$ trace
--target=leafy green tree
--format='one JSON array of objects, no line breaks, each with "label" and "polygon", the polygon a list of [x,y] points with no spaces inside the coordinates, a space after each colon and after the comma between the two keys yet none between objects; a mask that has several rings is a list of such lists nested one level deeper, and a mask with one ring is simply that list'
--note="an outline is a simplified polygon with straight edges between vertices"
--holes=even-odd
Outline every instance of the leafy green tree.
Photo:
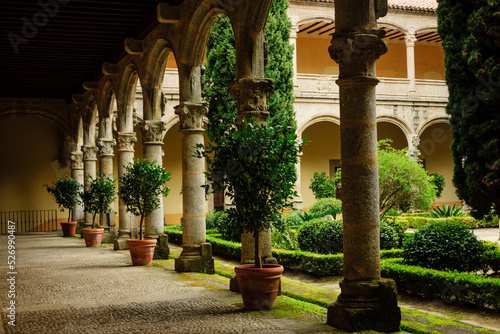
[{"label": "leafy green tree", "polygon": [[68,218],[68,222],[71,222],[72,210],[80,201],[80,193],[82,186],[79,182],[72,178],[67,177],[67,175],[62,175],[58,177],[58,180],[52,183],[52,187],[45,184],[42,186],[46,187],[48,192],[53,196],[61,211],[65,209],[69,210]]},{"label": "leafy green tree", "polygon": [[[204,87],[205,97],[209,103],[207,134],[211,141],[216,141],[225,134],[230,127],[238,124],[236,115],[237,109],[236,100],[230,95],[229,90],[230,83],[235,81],[235,65],[236,61],[234,36],[230,22],[226,16],[220,15],[214,22],[207,44],[206,82]],[[266,34],[269,48],[265,76],[274,80],[274,85],[269,97],[268,102],[270,115],[268,121],[270,125],[283,125],[280,129],[287,132],[292,133],[296,130],[295,114],[293,106],[293,47],[289,42],[291,23],[287,15],[288,0],[275,0],[272,4],[266,28]]]},{"label": "leafy green tree", "polygon": [[261,232],[269,228],[275,217],[286,207],[292,206],[292,200],[296,194],[294,188],[296,179],[295,166],[301,147],[296,143],[297,135],[284,132],[279,126],[255,125],[253,120],[249,123],[245,122],[240,129],[232,129],[216,143],[205,146],[199,144],[196,156],[200,158],[206,158],[209,166],[207,177],[212,183],[216,191],[226,190],[227,195],[235,206],[227,210],[229,219],[237,222],[243,232],[252,233],[255,239],[255,264],[257,268],[262,268],[259,247],[259,237]]},{"label": "leafy green tree", "polygon": [[327,198],[331,198],[335,197],[335,193],[336,189],[335,180],[333,177],[328,177],[325,171],[320,173],[315,172],[312,179],[311,178],[311,183],[309,187],[313,192],[316,199]]},{"label": "leafy green tree", "polygon": [[451,146],[453,159],[455,164],[453,180],[458,196],[473,208],[472,214],[479,218],[489,213],[494,203],[497,214],[500,206],[500,114],[497,109],[500,104],[500,62],[498,56],[500,52],[499,36],[500,32],[500,1],[438,0],[438,32],[441,38],[445,56],[446,77],[449,93],[447,112],[451,117],[453,142]]},{"label": "leafy green tree", "polygon": [[[390,146],[391,141],[387,139],[378,142],[379,185],[379,201],[381,218],[392,209],[399,208],[405,211],[411,209],[428,210],[436,196],[436,188],[432,182],[432,178],[417,160],[406,155],[406,150],[399,150],[395,149]],[[340,169],[336,172],[339,173]]]},{"label": "leafy green tree", "polygon": [[87,175],[87,180],[89,183],[88,189],[84,189],[84,191],[81,195],[81,198],[84,204],[84,211],[93,214],[92,223],[92,228],[96,228],[95,221],[96,215],[99,214],[109,213],[111,209],[110,205],[116,198],[115,184],[116,180],[109,177],[104,173],[98,171],[96,179],[94,179],[89,175]]},{"label": "leafy green tree", "polygon": [[434,185],[436,189],[437,192],[436,195],[437,198],[440,198],[444,189],[445,185],[445,180],[444,176],[437,173],[431,173],[433,174],[428,174],[432,177],[432,181],[431,181]]},{"label": "leafy green tree", "polygon": [[163,167],[157,165],[156,161],[150,162],[145,159],[137,159],[126,167],[126,172],[120,179],[121,186],[120,189],[120,196],[127,207],[127,211],[137,216],[141,215],[139,239],[143,240],[143,224],[144,218],[148,216],[156,209],[160,206],[159,195],[168,196],[170,189],[163,185],[171,179],[171,173],[167,173]]}]

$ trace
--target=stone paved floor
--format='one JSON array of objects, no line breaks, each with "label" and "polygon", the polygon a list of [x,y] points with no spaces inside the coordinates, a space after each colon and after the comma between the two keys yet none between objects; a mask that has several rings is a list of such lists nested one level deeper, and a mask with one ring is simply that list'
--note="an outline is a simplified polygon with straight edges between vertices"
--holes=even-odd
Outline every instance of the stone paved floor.
[{"label": "stone paved floor", "polygon": [[8,325],[6,316],[9,299],[9,290],[7,258],[7,235],[0,236],[0,302],[3,326],[0,330],[0,334],[9,333],[37,334],[52,333],[197,333],[330,333],[339,331],[325,324],[281,318],[273,319],[259,313],[246,313],[234,305],[241,302],[241,296],[229,291],[209,289],[193,282],[190,276],[156,267],[133,267],[127,251],[114,251],[109,247],[85,248],[83,240],[75,238],[63,238],[54,233],[48,234],[16,235],[16,265],[15,286],[16,316],[15,327]]}]

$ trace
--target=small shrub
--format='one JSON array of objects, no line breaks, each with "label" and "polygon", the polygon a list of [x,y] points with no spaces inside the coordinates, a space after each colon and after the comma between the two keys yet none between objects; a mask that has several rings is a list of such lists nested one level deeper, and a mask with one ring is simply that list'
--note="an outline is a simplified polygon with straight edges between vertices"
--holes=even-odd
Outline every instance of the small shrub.
[{"label": "small shrub", "polygon": [[298,235],[298,244],[300,249],[304,251],[308,251],[323,254],[328,254],[339,253],[343,251],[343,226],[341,221],[334,221],[324,218],[318,218],[306,222],[300,229]]},{"label": "small shrub", "polygon": [[316,199],[327,198],[335,196],[335,188],[336,190],[335,180],[333,177],[329,178],[325,172],[319,173],[315,172],[312,180],[311,178],[311,183],[309,187],[313,192]]},{"label": "small shrub", "polygon": [[395,229],[386,223],[381,221],[380,226],[380,249],[389,250],[393,248],[397,248],[399,245],[399,238],[397,233]]},{"label": "small shrub", "polygon": [[241,236],[242,232],[241,225],[235,220],[230,218],[228,213],[224,211],[219,212],[215,221],[216,229],[220,233],[222,238],[229,241],[236,242],[241,242]]},{"label": "small shrub", "polygon": [[309,209],[310,214],[318,213],[322,217],[330,215],[335,219],[338,214],[342,213],[342,201],[334,198],[322,198],[313,203]]},{"label": "small shrub", "polygon": [[292,211],[285,216],[286,224],[288,226],[298,226],[303,224],[303,221],[300,216],[300,212],[298,211]]},{"label": "small shrub", "polygon": [[298,213],[299,218],[304,222],[319,218],[322,218],[324,215],[321,214],[316,212],[314,213],[310,213],[303,211]]},{"label": "small shrub", "polygon": [[437,218],[458,217],[464,216],[467,214],[466,213],[462,211],[462,206],[458,207],[457,208],[455,204],[452,206],[444,205],[434,208],[431,212],[432,217]]},{"label": "small shrub", "polygon": [[282,231],[280,231],[273,229],[272,233],[271,238],[272,247],[274,248],[288,250],[298,250],[297,235],[297,230],[289,228],[287,228]]},{"label": "small shrub", "polygon": [[444,189],[445,185],[445,180],[444,176],[437,173],[433,173],[428,175],[432,177],[431,180],[432,184],[433,183],[435,187],[437,192],[436,195],[437,198],[440,198]]},{"label": "small shrub", "polygon": [[461,224],[453,223],[437,222],[424,227],[420,230],[415,232],[413,236],[404,243],[404,259],[407,264],[414,265],[439,270],[475,271],[481,268],[485,249],[482,243],[476,238],[474,234]]}]

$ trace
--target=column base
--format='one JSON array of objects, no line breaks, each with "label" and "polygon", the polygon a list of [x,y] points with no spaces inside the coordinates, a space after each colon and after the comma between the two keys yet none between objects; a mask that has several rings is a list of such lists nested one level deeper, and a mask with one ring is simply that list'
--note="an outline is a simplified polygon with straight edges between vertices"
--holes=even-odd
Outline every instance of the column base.
[{"label": "column base", "polygon": [[129,238],[122,238],[118,237],[114,242],[114,250],[128,250],[129,248],[127,242],[128,239],[131,239]]},{"label": "column base", "polygon": [[102,236],[102,243],[114,243],[118,236],[118,232],[116,227],[112,226],[114,227],[106,227]]},{"label": "column base", "polygon": [[389,279],[382,279],[371,281],[349,281],[343,280],[340,285],[342,291],[337,301],[328,307],[327,322],[328,324],[337,328],[351,332],[365,330],[373,330],[387,333],[400,331],[401,314],[400,309],[397,305],[397,296],[396,285],[394,281]]},{"label": "column base", "polygon": [[154,255],[153,258],[156,259],[168,259],[170,254],[169,250],[168,241],[168,235],[164,234],[166,235],[160,235],[157,239],[157,243],[154,251]]},{"label": "column base", "polygon": [[183,250],[179,258],[175,259],[175,270],[179,272],[196,272],[209,273],[211,274],[215,272],[214,265],[214,260],[212,256],[212,249],[210,243],[200,243],[202,244],[183,245]]}]

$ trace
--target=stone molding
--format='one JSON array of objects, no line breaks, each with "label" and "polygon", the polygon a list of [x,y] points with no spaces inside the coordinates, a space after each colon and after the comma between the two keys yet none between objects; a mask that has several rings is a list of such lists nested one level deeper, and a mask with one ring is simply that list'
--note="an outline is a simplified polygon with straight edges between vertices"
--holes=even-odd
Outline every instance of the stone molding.
[{"label": "stone molding", "polygon": [[142,127],[143,144],[150,145],[163,145],[163,133],[166,129],[166,125],[164,121],[160,120],[145,120],[142,124],[141,129]]},{"label": "stone molding", "polygon": [[97,161],[97,159],[98,147],[96,146],[83,145],[82,147],[83,155],[83,161]]},{"label": "stone molding", "polygon": [[113,157],[114,155],[114,151],[113,147],[116,146],[116,140],[112,139],[99,138],[97,142],[97,146],[99,147],[99,157]]},{"label": "stone molding", "polygon": [[71,169],[74,170],[82,170],[84,169],[83,158],[83,152],[71,152],[71,158],[70,156],[71,164]]},{"label": "stone molding", "polygon": [[134,145],[137,141],[136,133],[132,132],[118,132],[118,138],[117,136],[118,142],[118,151],[121,152],[134,152]]},{"label": "stone molding", "polygon": [[363,32],[339,33],[334,33],[332,37],[331,44],[328,50],[332,59],[340,64],[347,64],[360,62],[373,61],[377,59],[388,51],[388,46],[386,41],[382,40],[382,38],[385,34],[385,30],[368,30]]},{"label": "stone molding", "polygon": [[273,86],[274,81],[272,79],[258,78],[245,78],[231,83],[230,92],[238,101],[238,116],[247,118],[253,116],[256,118],[267,118],[269,108],[267,104],[269,93]]},{"label": "stone molding", "polygon": [[179,116],[180,120],[180,129],[184,131],[204,131],[203,124],[203,118],[208,112],[208,102],[194,103],[187,102],[183,102],[173,108],[175,109],[175,114]]}]

